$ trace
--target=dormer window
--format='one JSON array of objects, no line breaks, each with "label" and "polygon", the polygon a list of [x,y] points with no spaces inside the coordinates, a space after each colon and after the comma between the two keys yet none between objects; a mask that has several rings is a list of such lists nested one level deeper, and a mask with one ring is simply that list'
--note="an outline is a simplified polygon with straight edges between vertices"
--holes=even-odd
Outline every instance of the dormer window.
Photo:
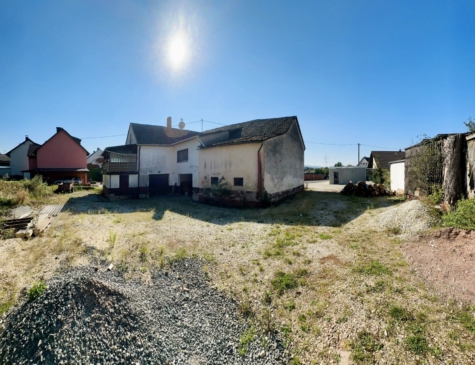
[{"label": "dormer window", "polygon": [[229,139],[236,139],[241,137],[242,128],[240,128],[238,129],[230,130],[229,133]]}]

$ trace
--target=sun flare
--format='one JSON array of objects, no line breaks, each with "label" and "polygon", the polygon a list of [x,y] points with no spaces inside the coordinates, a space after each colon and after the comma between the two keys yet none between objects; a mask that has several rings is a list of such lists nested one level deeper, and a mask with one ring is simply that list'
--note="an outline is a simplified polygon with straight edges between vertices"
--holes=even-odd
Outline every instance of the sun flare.
[{"label": "sun flare", "polygon": [[168,60],[171,66],[176,70],[181,69],[185,64],[187,60],[188,56],[188,45],[186,39],[183,35],[177,35],[170,40],[168,47]]}]

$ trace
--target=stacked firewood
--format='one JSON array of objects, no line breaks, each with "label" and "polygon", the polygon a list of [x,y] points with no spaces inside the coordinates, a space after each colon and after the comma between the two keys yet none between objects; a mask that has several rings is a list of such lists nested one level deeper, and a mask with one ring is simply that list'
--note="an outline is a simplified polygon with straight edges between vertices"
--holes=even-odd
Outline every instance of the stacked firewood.
[{"label": "stacked firewood", "polygon": [[395,196],[397,192],[393,192],[389,190],[385,189],[384,185],[380,184],[367,183],[366,181],[361,181],[355,184],[350,182],[342,189],[341,193],[345,195],[353,195],[365,197],[388,196]]}]

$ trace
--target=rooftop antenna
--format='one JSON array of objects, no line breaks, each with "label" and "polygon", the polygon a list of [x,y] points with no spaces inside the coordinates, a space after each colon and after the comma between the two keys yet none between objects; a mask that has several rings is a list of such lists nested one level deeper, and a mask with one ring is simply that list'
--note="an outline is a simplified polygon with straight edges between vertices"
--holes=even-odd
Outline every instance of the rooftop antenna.
[{"label": "rooftop antenna", "polygon": [[183,122],[183,118],[181,118],[181,120],[179,124],[178,125],[180,129],[184,129],[185,125],[184,120]]}]

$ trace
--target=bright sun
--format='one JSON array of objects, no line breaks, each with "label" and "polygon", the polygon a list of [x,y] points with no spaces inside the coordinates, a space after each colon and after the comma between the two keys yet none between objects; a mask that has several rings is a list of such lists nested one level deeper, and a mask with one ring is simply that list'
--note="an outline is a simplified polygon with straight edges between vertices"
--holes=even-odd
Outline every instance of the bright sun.
[{"label": "bright sun", "polygon": [[168,59],[173,69],[177,70],[182,68],[186,62],[188,54],[188,46],[185,37],[182,35],[178,35],[172,38],[168,46]]}]

